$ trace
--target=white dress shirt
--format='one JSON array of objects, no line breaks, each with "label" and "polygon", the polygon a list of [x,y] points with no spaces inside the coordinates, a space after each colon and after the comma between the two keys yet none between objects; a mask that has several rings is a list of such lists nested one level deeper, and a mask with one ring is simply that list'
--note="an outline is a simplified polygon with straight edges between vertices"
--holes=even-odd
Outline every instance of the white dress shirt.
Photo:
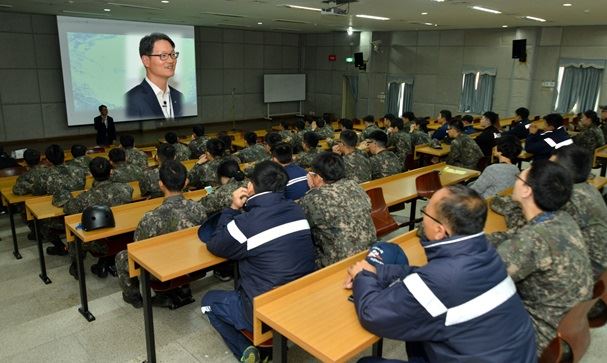
[{"label": "white dress shirt", "polygon": [[156,96],[160,106],[166,119],[174,119],[174,113],[173,106],[171,100],[170,93],[170,89],[168,85],[164,91],[159,88],[159,87],[152,82],[146,77],[145,80],[151,87]]}]

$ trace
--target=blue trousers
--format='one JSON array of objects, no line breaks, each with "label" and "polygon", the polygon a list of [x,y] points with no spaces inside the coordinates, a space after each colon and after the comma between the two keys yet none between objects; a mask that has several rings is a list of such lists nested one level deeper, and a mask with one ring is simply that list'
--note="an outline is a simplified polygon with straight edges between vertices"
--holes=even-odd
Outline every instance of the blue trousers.
[{"label": "blue trousers", "polygon": [[409,357],[407,361],[392,359],[386,359],[378,357],[366,357],[359,359],[357,363],[425,363],[429,362],[425,358],[425,353],[423,347],[420,343],[416,342],[406,342],[406,349],[408,357]]},{"label": "blue trousers", "polygon": [[237,359],[240,359],[245,349],[252,344],[239,330],[245,329],[249,331],[253,330],[252,324],[247,320],[244,306],[241,295],[238,291],[226,291],[214,290],[206,293],[201,300],[201,309],[203,313],[207,315],[211,324],[214,328],[222,337],[228,347]]}]

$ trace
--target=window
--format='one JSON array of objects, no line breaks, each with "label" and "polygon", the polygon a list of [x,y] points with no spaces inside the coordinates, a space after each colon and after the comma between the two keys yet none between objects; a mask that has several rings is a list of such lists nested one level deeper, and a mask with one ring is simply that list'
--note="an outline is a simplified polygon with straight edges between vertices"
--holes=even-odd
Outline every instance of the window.
[{"label": "window", "polygon": [[587,66],[581,63],[571,64],[563,64],[563,60],[558,72],[557,93],[554,108],[556,112],[565,113],[573,112],[574,113],[583,112],[587,110],[594,110],[598,108],[598,102],[600,94],[600,88],[602,77],[603,69],[599,68],[594,64]]},{"label": "window", "polygon": [[489,69],[485,70],[468,70],[464,71],[462,81],[462,91],[460,99],[460,103],[459,112],[470,112],[480,114],[487,111],[491,111],[494,91],[496,74],[495,69]]}]

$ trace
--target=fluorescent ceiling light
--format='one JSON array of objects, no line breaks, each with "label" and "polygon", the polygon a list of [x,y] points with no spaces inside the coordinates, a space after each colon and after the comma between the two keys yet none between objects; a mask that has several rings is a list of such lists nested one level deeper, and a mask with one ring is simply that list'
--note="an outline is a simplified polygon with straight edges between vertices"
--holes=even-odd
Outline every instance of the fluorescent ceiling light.
[{"label": "fluorescent ceiling light", "polygon": [[525,16],[524,18],[531,20],[537,21],[540,22],[546,22],[546,20],[541,18],[530,16]]},{"label": "fluorescent ceiling light", "polygon": [[562,5],[562,6],[566,7],[570,7],[574,4],[569,3],[565,3],[563,4]]},{"label": "fluorescent ceiling light", "polygon": [[426,12],[422,12],[421,15],[428,15],[428,13]]},{"label": "fluorescent ceiling light", "polygon": [[7,8],[11,8],[14,6],[12,5],[4,4],[0,4],[0,7]]},{"label": "fluorescent ceiling light", "polygon": [[390,20],[390,18],[377,16],[367,15],[361,14],[357,14],[356,17],[360,18],[364,18],[376,20],[380,20],[384,21],[386,20]]},{"label": "fluorescent ceiling light", "polygon": [[306,10],[313,11],[317,11],[319,12],[323,10],[319,8],[308,7],[304,6],[292,5],[284,5],[287,7],[295,9]]},{"label": "fluorescent ceiling light", "polygon": [[501,11],[496,10],[482,7],[478,6],[473,6],[472,8],[476,10],[490,13],[495,14],[501,14]]},{"label": "fluorescent ceiling light", "polygon": [[347,29],[347,34],[351,36],[352,34],[353,36],[353,29],[350,25]]},{"label": "fluorescent ceiling light", "polygon": [[106,9],[102,9],[106,12],[110,12],[112,10],[108,8],[104,8]]},{"label": "fluorescent ceiling light", "polygon": [[161,0],[161,3],[167,4],[171,1],[168,0]]},{"label": "fluorescent ceiling light", "polygon": [[508,25],[502,25],[502,28],[508,28]]},{"label": "fluorescent ceiling light", "polygon": [[263,23],[261,22],[256,23],[259,25],[263,25]]}]

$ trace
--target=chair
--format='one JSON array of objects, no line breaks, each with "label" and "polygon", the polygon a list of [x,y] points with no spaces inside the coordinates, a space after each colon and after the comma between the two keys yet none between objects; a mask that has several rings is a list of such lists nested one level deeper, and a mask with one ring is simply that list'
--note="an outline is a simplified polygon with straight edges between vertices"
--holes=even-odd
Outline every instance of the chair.
[{"label": "chair", "polygon": [[[265,349],[272,348],[273,344],[273,340],[274,339],[270,338],[269,339],[257,345],[256,346],[256,347]],[[243,329],[244,330],[240,330],[241,334],[242,334],[252,343],[254,343],[254,338],[253,333],[247,330]]]},{"label": "chair", "polygon": [[382,189],[378,187],[366,191],[370,198],[372,208],[371,215],[376,231],[376,236],[380,237],[399,228],[398,224],[389,213],[383,194]]},{"label": "chair", "polygon": [[437,191],[442,188],[442,186],[439,175],[440,174],[438,170],[434,170],[430,172],[416,177],[416,187],[418,196],[422,198],[429,198]]},{"label": "chair", "polygon": [[28,170],[26,167],[22,166],[14,166],[16,167],[12,167],[1,169],[0,170],[0,177],[19,176],[23,174]]},{"label": "chair", "polygon": [[417,162],[414,157],[414,153],[409,153],[411,154],[407,154],[405,161],[405,170],[412,170],[417,168]]},{"label": "chair", "polygon": [[590,343],[590,330],[587,315],[598,299],[591,299],[593,300],[582,301],[571,308],[563,317],[559,323],[557,331],[557,335],[544,350],[539,361],[541,363],[574,362],[579,362],[587,350]]},{"label": "chair", "polygon": [[588,316],[589,322],[590,327],[600,327],[607,323],[607,269],[595,283],[593,291],[593,298],[599,299],[593,308]]}]

